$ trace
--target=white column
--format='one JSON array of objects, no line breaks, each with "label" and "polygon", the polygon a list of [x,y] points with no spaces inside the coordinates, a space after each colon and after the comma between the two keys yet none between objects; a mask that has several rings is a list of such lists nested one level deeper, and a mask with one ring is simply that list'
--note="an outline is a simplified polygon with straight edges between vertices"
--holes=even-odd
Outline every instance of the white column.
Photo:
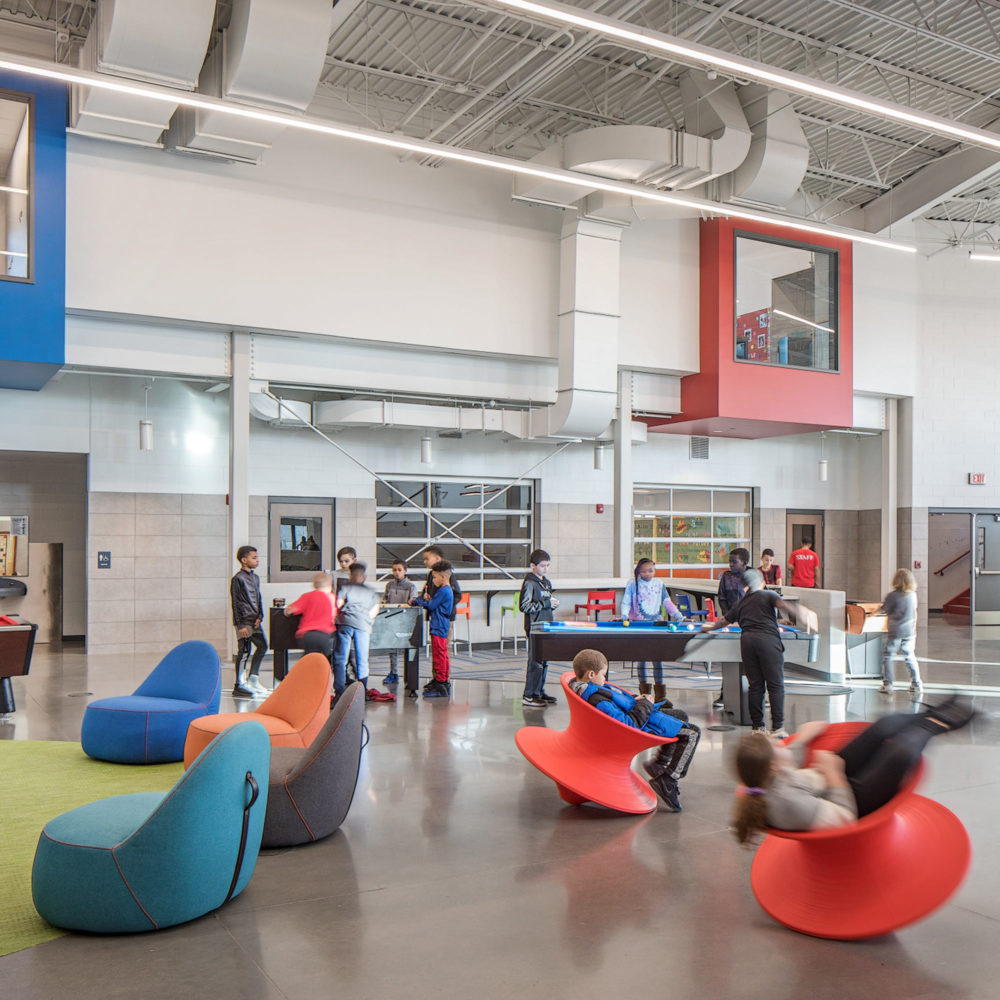
[{"label": "white column", "polygon": [[881,551],[880,555],[881,579],[881,593],[887,593],[891,588],[891,580],[898,566],[897,537],[898,528],[899,474],[899,451],[897,401],[893,399],[885,399],[885,428],[882,434],[882,480]]},{"label": "white column", "polygon": [[[230,457],[229,496],[230,530],[229,561],[231,574],[236,571],[235,553],[239,547],[248,543],[249,537],[249,451],[250,417],[249,395],[250,391],[250,333],[234,330],[230,336],[230,366],[231,380],[230,403]],[[229,653],[235,652],[235,632],[229,631]]]},{"label": "white column", "polygon": [[633,518],[632,513],[633,495],[632,436],[632,371],[620,370],[618,374],[618,406],[617,417],[614,423],[614,530],[613,571],[616,576],[622,577],[631,575],[633,563]]}]

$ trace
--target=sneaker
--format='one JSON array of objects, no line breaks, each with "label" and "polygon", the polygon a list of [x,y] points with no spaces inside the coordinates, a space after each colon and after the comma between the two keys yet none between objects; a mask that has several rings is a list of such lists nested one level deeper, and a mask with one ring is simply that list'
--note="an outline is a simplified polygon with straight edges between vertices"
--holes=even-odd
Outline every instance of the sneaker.
[{"label": "sneaker", "polygon": [[254,698],[254,692],[243,686],[237,682],[233,689],[232,696],[235,698]]},{"label": "sneaker", "polygon": [[883,685],[879,689],[879,694],[894,695],[894,689],[892,685],[881,684]]},{"label": "sneaker", "polygon": [[779,728],[771,730],[769,735],[773,738],[778,739],[785,739],[790,735],[783,727],[779,727]]},{"label": "sneaker", "polygon": [[547,702],[540,697],[526,695],[522,697],[522,705],[528,707],[547,707]]},{"label": "sneaker", "polygon": [[678,781],[664,774],[651,780],[650,784],[670,812],[681,812],[682,808],[679,797]]},{"label": "sneaker", "polygon": [[543,692],[541,695],[541,700],[550,705],[558,703],[558,698]]},{"label": "sneaker", "polygon": [[713,702],[713,707],[724,707],[724,698],[721,692]]},{"label": "sneaker", "polygon": [[920,701],[923,694],[923,688],[921,683],[917,682],[910,683],[908,691],[912,701]]},{"label": "sneaker", "polygon": [[432,676],[425,684],[422,690],[426,692],[432,689],[436,683],[435,679]]},{"label": "sneaker", "polygon": [[450,684],[446,682],[434,681],[432,686],[424,690],[423,695],[426,698],[449,698],[451,693]]},{"label": "sneaker", "polygon": [[245,687],[252,691],[256,696],[266,696],[271,693],[260,681],[258,675],[250,675],[245,682]]},{"label": "sneaker", "polygon": [[384,683],[387,685],[392,684],[397,684],[399,680],[398,675],[395,671],[391,671],[384,679]]},{"label": "sneaker", "polygon": [[767,731],[765,727],[761,725],[762,726],[754,726],[751,731],[752,734],[762,734],[766,735]]},{"label": "sneaker", "polygon": [[930,707],[927,712],[928,717],[945,725],[950,732],[961,728],[968,724],[979,713],[972,707],[970,699],[954,695],[947,699],[939,705]]}]

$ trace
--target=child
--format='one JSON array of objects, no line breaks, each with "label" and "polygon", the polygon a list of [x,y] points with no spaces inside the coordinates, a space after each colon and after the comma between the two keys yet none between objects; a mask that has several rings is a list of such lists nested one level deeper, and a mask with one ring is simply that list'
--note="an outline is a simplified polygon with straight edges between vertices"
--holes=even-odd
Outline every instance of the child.
[{"label": "child", "polygon": [[[411,600],[415,595],[415,584],[406,578],[407,566],[402,560],[398,559],[391,564],[392,578],[386,584],[382,600],[383,605],[409,605]],[[398,677],[397,669],[400,650],[394,649],[390,651],[390,670],[385,679],[386,684],[398,683]]]},{"label": "child", "polygon": [[770,586],[780,586],[781,582],[781,568],[775,560],[774,552],[771,548],[766,548],[762,551],[759,569],[764,578],[765,585]]},{"label": "child", "polygon": [[814,721],[801,726],[791,746],[780,746],[761,734],[747,734],[741,739],[735,759],[736,773],[743,786],[735,806],[734,832],[739,842],[745,844],[766,827],[788,830],[816,830],[836,827],[856,821],[892,800],[917,763],[927,742],[934,736],[959,729],[970,722],[976,713],[967,702],[954,697],[917,715],[900,713],[881,718],[836,752],[814,750],[809,767],[803,767],[807,748],[826,728],[826,722]]},{"label": "child", "polygon": [[284,610],[285,616],[298,615],[302,616],[295,634],[305,653],[320,652],[332,663],[336,610],[335,602],[332,595],[333,579],[329,573],[321,572],[313,576],[313,590],[304,594]]},{"label": "child", "polygon": [[[683,616],[671,600],[663,581],[655,576],[655,564],[652,559],[642,558],[636,564],[632,580],[626,585],[621,604],[621,616],[632,621],[654,621],[664,617],[672,621],[682,621]],[[653,661],[654,688],[647,681],[646,661],[638,661],[640,695],[653,692],[655,702],[666,704],[667,709],[673,706],[667,699],[666,687],[663,681],[662,661]]]},{"label": "child", "polygon": [[909,671],[911,680],[909,691],[912,700],[919,701],[922,694],[922,684],[917,661],[914,652],[917,615],[916,579],[908,569],[899,568],[892,579],[893,590],[886,595],[882,609],[888,616],[887,630],[888,634],[883,652],[882,665],[883,682],[879,692],[893,695],[893,661],[896,654],[901,653]]},{"label": "child", "polygon": [[539,661],[535,654],[530,625],[536,622],[552,622],[553,610],[559,606],[559,600],[552,596],[553,590],[551,582],[546,576],[551,563],[550,555],[544,550],[536,549],[529,556],[530,570],[522,583],[519,596],[519,610],[523,613],[528,659],[526,670],[526,679],[521,705],[544,708],[558,700],[545,692],[544,688],[547,672],[547,662]]},{"label": "child", "polygon": [[729,554],[729,569],[723,572],[719,582],[718,595],[720,611],[723,615],[740,601],[747,589],[743,579],[743,575],[749,565],[750,553],[746,548],[733,548]]},{"label": "child", "polygon": [[454,600],[451,584],[452,568],[451,563],[441,560],[432,566],[431,571],[434,594],[429,598],[411,597],[411,603],[421,606],[429,611],[433,673],[433,680],[423,689],[424,698],[450,697],[450,666],[447,643]]},{"label": "child", "polygon": [[636,697],[618,687],[607,683],[608,660],[600,651],[585,649],[576,654],[572,663],[575,679],[570,682],[571,689],[600,711],[629,726],[664,737],[676,737],[676,742],[660,746],[653,760],[644,762],[644,768],[651,778],[650,784],[671,812],[682,811],[677,781],[685,776],[700,738],[700,728],[689,722],[686,712],[659,707],[645,694]]},{"label": "child", "polygon": [[346,546],[341,548],[337,551],[336,556],[339,568],[333,575],[335,586],[335,592],[339,594],[340,588],[349,581],[351,565],[357,562],[358,558],[356,550],[352,547]]},{"label": "child", "polygon": [[341,587],[337,597],[337,640],[334,661],[334,696],[339,697],[346,685],[346,666],[349,653],[354,652],[358,680],[367,688],[369,644],[374,620],[378,613],[380,601],[376,591],[365,585],[366,573],[366,564],[355,562],[350,565],[348,582]]},{"label": "child", "polygon": [[[236,675],[233,698],[251,698],[266,695],[268,690],[258,681],[261,662],[268,648],[267,639],[261,627],[262,617],[262,605],[259,578],[254,571],[259,564],[258,550],[252,546],[244,545],[237,550],[236,556],[241,568],[232,578],[230,590],[233,620],[238,636]],[[252,646],[254,651],[249,664],[249,674],[245,673]]]},{"label": "child", "polygon": [[762,575],[755,569],[745,571],[744,578],[749,591],[725,616],[702,626],[705,632],[735,624],[741,627],[740,644],[741,658],[748,681],[748,707],[754,732],[765,732],[763,720],[764,691],[766,686],[771,714],[772,736],[782,738],[789,734],[783,729],[784,713],[784,648],[775,612],[780,611],[789,617],[805,618],[812,613],[800,605],[795,608],[783,601],[776,592],[764,589]]},{"label": "child", "polygon": [[[433,568],[437,563],[445,561],[444,552],[440,546],[432,544],[426,547],[422,554],[422,560],[428,572],[424,589],[420,597],[430,601],[435,595],[437,588],[434,582],[434,575]],[[462,596],[462,589],[456,576],[453,572],[450,578],[450,587],[452,591],[452,609],[449,616],[449,626],[455,619],[455,610]],[[424,686],[424,692],[436,690],[435,684],[436,678],[432,671],[432,676]],[[414,669],[419,677],[419,648],[414,654]],[[429,611],[425,618],[430,621],[431,616]]]}]

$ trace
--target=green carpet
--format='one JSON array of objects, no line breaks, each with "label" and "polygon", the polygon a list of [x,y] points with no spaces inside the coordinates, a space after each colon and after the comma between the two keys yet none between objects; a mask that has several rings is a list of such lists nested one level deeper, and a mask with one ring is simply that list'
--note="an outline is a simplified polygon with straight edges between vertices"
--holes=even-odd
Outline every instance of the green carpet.
[{"label": "green carpet", "polygon": [[0,956],[29,947],[60,936],[65,932],[48,924],[36,912],[31,899],[31,869],[35,850],[41,830],[50,819],[75,807],[106,797],[137,792],[168,791],[183,773],[182,763],[154,765],[124,765],[95,761],[84,754],[79,743],[39,741],[0,741],[0,802],[2,806],[0,861]]}]

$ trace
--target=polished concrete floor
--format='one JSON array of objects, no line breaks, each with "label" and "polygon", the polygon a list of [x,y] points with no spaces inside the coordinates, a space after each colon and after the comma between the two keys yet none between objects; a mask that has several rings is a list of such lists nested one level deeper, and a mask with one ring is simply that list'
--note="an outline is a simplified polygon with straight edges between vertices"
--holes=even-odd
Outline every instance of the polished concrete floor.
[{"label": "polished concrete floor", "polygon": [[[969,728],[932,744],[924,790],[956,812],[972,835],[972,871],[954,898],[933,916],[896,934],[860,944],[806,938],[775,925],[758,907],[748,887],[752,853],[738,847],[727,829],[733,785],[725,761],[739,730],[713,731],[712,685],[679,686],[675,700],[707,729],[683,789],[684,812],[633,818],[563,804],[550,782],[520,758],[512,737],[525,723],[564,727],[569,714],[563,702],[545,712],[521,708],[517,682],[456,681],[453,701],[369,704],[370,740],[352,810],[340,833],[313,846],[262,853],[249,888],[226,908],[180,928],[130,937],[71,935],[0,959],[0,993],[8,997],[85,1000],[125,997],[295,998],[547,997],[694,996],[789,1000],[837,998],[995,998],[1000,977],[1000,712],[1000,636],[934,618],[921,632],[918,649],[930,682],[977,686],[982,714]],[[19,710],[0,738],[76,740],[86,700],[126,690],[149,671],[150,658],[89,660],[80,648],[56,653],[40,647],[30,677],[16,682]],[[868,680],[844,694],[791,694],[788,720],[874,718],[889,708],[911,709],[903,692],[888,700]]]}]

